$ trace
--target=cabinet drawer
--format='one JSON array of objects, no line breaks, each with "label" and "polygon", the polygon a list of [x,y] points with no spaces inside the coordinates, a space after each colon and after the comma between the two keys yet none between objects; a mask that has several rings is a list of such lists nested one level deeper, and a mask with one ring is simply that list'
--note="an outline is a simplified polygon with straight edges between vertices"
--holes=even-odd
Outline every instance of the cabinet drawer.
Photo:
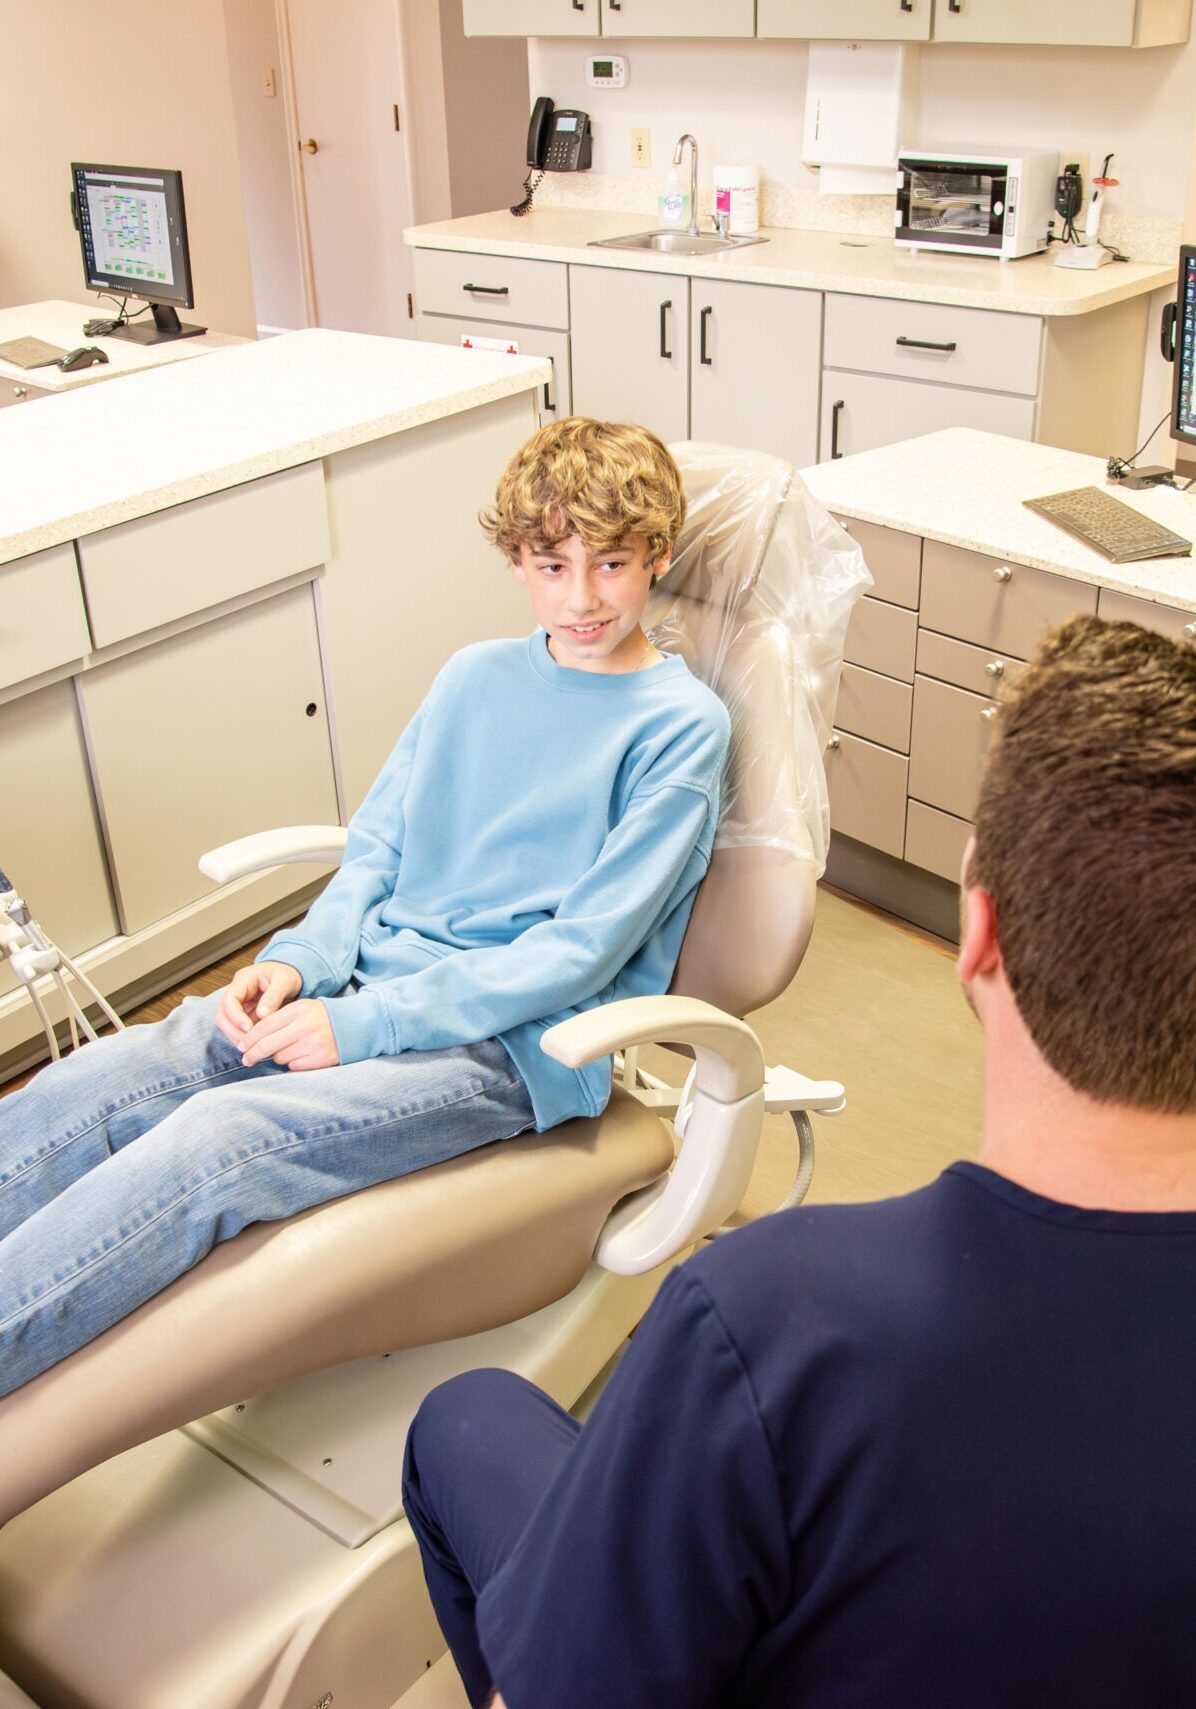
[{"label": "cabinet drawer", "polygon": [[908,753],[912,710],[912,687],[908,684],[847,663],[842,668],[834,722],[840,729],[904,753]]},{"label": "cabinet drawer", "polygon": [[844,655],[845,661],[908,683],[913,681],[917,632],[917,613],[865,595],[853,608],[848,628]]},{"label": "cabinet drawer", "polygon": [[1022,661],[943,636],[924,629],[919,631],[917,646],[917,670],[919,674],[938,679],[987,697],[995,694],[1000,682],[1013,682],[1026,666]]},{"label": "cabinet drawer", "polygon": [[966,549],[930,540],[924,541],[921,613],[921,627],[1027,660],[1044,633],[1075,615],[1096,613],[1097,588],[1035,568],[1013,564]]},{"label": "cabinet drawer", "polygon": [[19,380],[4,375],[0,380],[0,407],[18,404],[53,395],[51,389],[38,387],[23,379]]},{"label": "cabinet drawer", "polygon": [[951,428],[965,427],[1031,441],[1035,432],[1036,399],[975,389],[926,383],[916,380],[846,372],[828,368],[823,372],[820,459],[849,455]]},{"label": "cabinet drawer", "polygon": [[73,546],[65,544],[0,565],[0,689],[82,657],[91,646]]},{"label": "cabinet drawer", "polygon": [[1101,617],[1114,621],[1130,621],[1160,632],[1176,640],[1196,641],[1196,612],[1181,609],[1128,595],[1113,589],[1101,588],[1098,593],[1097,611]]},{"label": "cabinet drawer", "polygon": [[922,542],[919,536],[883,526],[837,515],[836,520],[859,543],[874,583],[871,594],[878,599],[914,609],[918,607]]},{"label": "cabinet drawer", "polygon": [[486,319],[567,330],[570,324],[566,264],[497,256],[417,249],[414,254],[416,301],[420,312]]},{"label": "cabinet drawer", "polygon": [[330,553],[322,464],[310,463],[125,523],[79,541],[78,549],[95,647],[100,648],[322,564]]},{"label": "cabinet drawer", "polygon": [[954,883],[959,883],[964,852],[973,829],[971,822],[939,811],[915,800],[910,800],[908,806],[905,851],[905,858],[909,863],[934,873]]},{"label": "cabinet drawer", "polygon": [[909,796],[960,818],[969,819],[974,815],[980,775],[996,721],[996,707],[988,699],[920,675],[915,680],[909,770]]},{"label": "cabinet drawer", "polygon": [[1031,396],[1038,393],[1042,321],[1037,317],[938,304],[830,293],[826,299],[824,359],[827,366]]},{"label": "cabinet drawer", "polygon": [[826,755],[826,764],[832,829],[900,859],[903,853],[908,761],[904,756],[851,735],[836,731]]},{"label": "cabinet drawer", "polygon": [[553,381],[537,393],[537,410],[541,423],[571,414],[571,389],[568,333],[419,313],[416,318],[416,335],[420,341],[445,343],[459,347],[463,339],[472,336],[488,339],[504,339],[515,345],[519,355],[543,356],[552,362],[554,373]]}]

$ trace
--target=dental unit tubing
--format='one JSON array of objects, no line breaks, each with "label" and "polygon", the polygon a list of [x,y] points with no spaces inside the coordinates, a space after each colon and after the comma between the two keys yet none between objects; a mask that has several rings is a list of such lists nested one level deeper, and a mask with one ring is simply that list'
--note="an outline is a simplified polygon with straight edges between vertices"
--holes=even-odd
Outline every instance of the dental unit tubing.
[{"label": "dental unit tubing", "polygon": [[123,1023],[89,978],[48,937],[7,875],[0,869],[0,955],[7,958],[17,979],[25,986],[46,1037],[52,1059],[57,1060],[61,1053],[54,1027],[38,987],[38,980],[49,980],[56,989],[65,1010],[73,1045],[80,1046],[80,1031],[89,1041],[97,1037],[96,1031],[65,975],[76,983],[116,1029],[123,1029]]},{"label": "dental unit tubing", "polygon": [[662,1041],[690,1046],[695,1058],[693,1101],[677,1161],[665,1179],[629,1197],[607,1222],[593,1256],[601,1267],[622,1276],[644,1274],[713,1231],[735,1211],[747,1189],[760,1137],[764,1107],[765,1065],[760,1045],[753,1031],[743,1022],[696,998],[646,995],[590,1009],[552,1027],[542,1036],[541,1049],[573,1068],[624,1047]]}]

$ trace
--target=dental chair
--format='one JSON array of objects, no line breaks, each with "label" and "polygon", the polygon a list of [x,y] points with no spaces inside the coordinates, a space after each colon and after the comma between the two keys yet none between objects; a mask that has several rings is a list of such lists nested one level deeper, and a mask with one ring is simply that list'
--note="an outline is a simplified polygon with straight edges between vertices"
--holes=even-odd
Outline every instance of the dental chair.
[{"label": "dental chair", "polygon": [[[647,617],[658,646],[679,651],[723,696],[732,714],[732,745],[715,853],[692,914],[670,994],[589,1009],[546,1032],[542,1048],[571,1065],[620,1051],[615,1089],[603,1115],[510,1140],[278,1222],[249,1226],[133,1315],[0,1403],[0,1650],[13,1702],[53,1709],[390,1709],[443,1651],[399,1501],[405,1431],[424,1392],[456,1371],[491,1363],[518,1370],[571,1406],[616,1355],[669,1269],[736,1211],[748,1182],[766,1109],[789,1110],[808,1141],[808,1114],[842,1106],[842,1086],[765,1068],[759,1043],[742,1018],[788,986],[808,943],[829,830],[823,763],[850,605],[870,581],[855,543],[815,505],[787,464],[755,454],[687,444],[674,449],[689,493],[689,521]],[[337,860],[344,830],[310,827],[246,838],[204,857],[203,869],[221,883],[278,861]],[[637,1047],[663,1041],[693,1057],[684,1095],[638,1068]]]}]

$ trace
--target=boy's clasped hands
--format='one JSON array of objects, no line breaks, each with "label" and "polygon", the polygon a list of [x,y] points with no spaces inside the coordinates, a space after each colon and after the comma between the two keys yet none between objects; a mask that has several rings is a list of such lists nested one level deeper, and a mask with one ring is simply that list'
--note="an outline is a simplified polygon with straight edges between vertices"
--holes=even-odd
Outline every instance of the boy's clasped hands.
[{"label": "boy's clasped hands", "polygon": [[298,970],[284,963],[265,961],[239,969],[224,992],[215,1022],[221,1032],[242,1054],[242,1064],[248,1068],[268,1059],[292,1071],[305,1071],[339,1065],[339,1053],[326,1007],[321,1000],[298,998],[303,982]]}]

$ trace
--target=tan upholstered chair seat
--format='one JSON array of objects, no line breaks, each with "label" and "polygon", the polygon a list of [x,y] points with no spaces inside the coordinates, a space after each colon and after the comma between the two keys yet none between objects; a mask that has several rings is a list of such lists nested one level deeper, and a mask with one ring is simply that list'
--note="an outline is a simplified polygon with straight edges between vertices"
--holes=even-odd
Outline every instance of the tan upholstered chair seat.
[{"label": "tan upholstered chair seat", "polygon": [[251,1226],[99,1339],[0,1401],[0,1522],[114,1453],[300,1375],[346,1361],[481,1331],[521,1317],[564,1296],[581,1278],[610,1210],[622,1197],[660,1177],[673,1163],[673,1142],[665,1123],[618,1088],[603,1116],[508,1140],[278,1223]]}]

